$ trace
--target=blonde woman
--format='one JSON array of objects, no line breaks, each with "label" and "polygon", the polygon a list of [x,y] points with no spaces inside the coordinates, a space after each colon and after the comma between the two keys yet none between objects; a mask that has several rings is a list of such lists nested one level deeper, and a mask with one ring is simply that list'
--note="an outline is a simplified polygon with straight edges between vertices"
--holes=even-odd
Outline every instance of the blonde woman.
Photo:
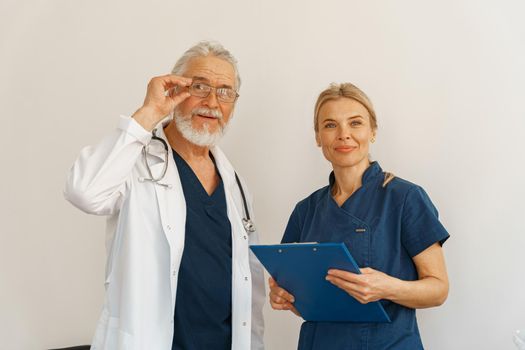
[{"label": "blonde woman", "polygon": [[[442,248],[449,235],[438,219],[438,213],[425,191],[419,186],[383,171],[378,162],[369,160],[369,147],[376,139],[377,121],[373,107],[367,96],[357,87],[348,83],[332,85],[321,93],[315,106],[314,125],[316,140],[326,159],[332,164],[333,170],[329,177],[329,184],[313,193],[297,204],[289,220],[282,242],[344,242],[360,267],[362,275],[340,270],[327,270],[326,280],[345,291],[362,303],[380,300],[392,322],[384,323],[304,322],[300,331],[299,350],[328,349],[334,350],[365,349],[423,349],[416,319],[416,309],[438,306],[444,303],[448,294],[448,280]],[[295,298],[270,278],[270,303],[275,310],[289,310],[299,315],[293,304]]]}]

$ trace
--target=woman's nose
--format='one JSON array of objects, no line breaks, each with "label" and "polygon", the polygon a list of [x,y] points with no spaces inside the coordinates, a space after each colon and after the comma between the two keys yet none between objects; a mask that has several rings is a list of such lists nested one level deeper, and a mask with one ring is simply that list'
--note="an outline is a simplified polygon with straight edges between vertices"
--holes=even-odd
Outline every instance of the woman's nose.
[{"label": "woman's nose", "polygon": [[345,130],[341,130],[339,133],[338,138],[340,140],[348,140],[352,137],[351,136],[350,132]]}]

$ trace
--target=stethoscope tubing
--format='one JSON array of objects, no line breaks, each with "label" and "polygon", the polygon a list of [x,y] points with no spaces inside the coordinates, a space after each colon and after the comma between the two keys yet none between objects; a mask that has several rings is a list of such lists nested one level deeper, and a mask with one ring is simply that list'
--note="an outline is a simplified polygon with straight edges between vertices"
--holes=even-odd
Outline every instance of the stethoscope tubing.
[{"label": "stethoscope tubing", "polygon": [[[168,165],[169,149],[167,142],[161,138],[156,135],[156,130],[153,130],[152,135],[152,140],[160,141],[163,145],[165,152],[164,164],[163,170],[160,176],[154,177],[151,171],[149,164],[147,160],[147,149],[148,145],[143,146],[142,153],[144,161],[149,177],[150,178],[143,177],[139,177],[139,181],[142,182],[148,181],[158,185],[170,188],[172,187],[171,184],[162,183],[160,182],[165,176],[167,172]],[[243,225],[247,233],[249,234],[256,231],[255,226],[251,218],[245,194],[240,180],[236,172],[234,172],[237,185],[238,185],[243,203],[243,207],[246,217],[242,219]]]}]

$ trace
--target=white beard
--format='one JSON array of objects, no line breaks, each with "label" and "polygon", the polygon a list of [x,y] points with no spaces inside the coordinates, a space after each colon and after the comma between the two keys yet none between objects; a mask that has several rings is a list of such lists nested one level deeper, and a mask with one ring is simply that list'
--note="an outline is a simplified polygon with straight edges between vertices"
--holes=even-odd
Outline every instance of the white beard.
[{"label": "white beard", "polygon": [[219,122],[217,131],[213,133],[210,132],[208,123],[203,123],[203,130],[197,130],[193,128],[192,123],[192,117],[193,111],[191,114],[184,116],[176,109],[174,112],[174,118],[175,124],[178,130],[186,140],[196,145],[204,147],[210,147],[216,145],[227,131],[227,125],[221,125]]}]

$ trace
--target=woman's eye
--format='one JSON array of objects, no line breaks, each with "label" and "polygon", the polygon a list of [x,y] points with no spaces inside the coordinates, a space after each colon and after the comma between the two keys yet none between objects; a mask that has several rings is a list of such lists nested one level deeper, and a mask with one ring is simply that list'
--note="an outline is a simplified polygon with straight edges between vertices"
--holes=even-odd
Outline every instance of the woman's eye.
[{"label": "woman's eye", "polygon": [[335,128],[336,126],[336,124],[334,123],[328,123],[324,124],[324,127],[327,128]]},{"label": "woman's eye", "polygon": [[362,125],[362,122],[360,121],[352,121],[351,124],[351,126],[358,126]]}]

